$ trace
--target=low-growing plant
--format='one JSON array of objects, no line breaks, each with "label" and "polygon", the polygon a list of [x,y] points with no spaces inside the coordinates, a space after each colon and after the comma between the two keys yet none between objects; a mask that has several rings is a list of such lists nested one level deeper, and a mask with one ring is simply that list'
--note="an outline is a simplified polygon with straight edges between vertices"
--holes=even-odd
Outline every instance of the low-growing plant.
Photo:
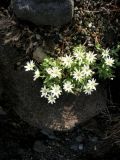
[{"label": "low-growing plant", "polygon": [[89,95],[94,91],[95,91],[98,84],[97,80],[100,78],[105,79],[110,78],[108,79],[113,79],[114,77],[114,69],[116,66],[118,62],[117,58],[117,54],[116,54],[118,50],[112,49],[104,49],[98,44],[96,44],[95,49],[94,48],[95,52],[89,50],[88,52],[87,48],[83,45],[80,45],[73,48],[73,50],[71,54],[59,57],[55,59],[55,58],[48,57],[44,59],[42,63],[38,65],[37,66],[33,60],[32,60],[26,64],[25,69],[27,71],[33,71],[34,73],[33,79],[34,81],[39,78],[42,78],[43,82],[43,86],[40,91],[41,93],[41,97],[47,98],[48,99],[48,103],[52,104],[56,102],[56,99],[60,97],[64,91],[65,92],[75,94],[79,94],[80,92],[84,92],[84,93]]}]

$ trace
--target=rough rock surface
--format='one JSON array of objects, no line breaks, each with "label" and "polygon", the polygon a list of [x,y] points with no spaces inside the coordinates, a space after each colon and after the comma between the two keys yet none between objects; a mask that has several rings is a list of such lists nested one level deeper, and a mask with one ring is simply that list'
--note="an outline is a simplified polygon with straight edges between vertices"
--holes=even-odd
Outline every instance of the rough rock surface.
[{"label": "rough rock surface", "polygon": [[[3,91],[2,83],[1,82],[1,78],[0,79],[0,98]],[[1,75],[0,76],[1,77]]]},{"label": "rough rock surface", "polygon": [[51,25],[55,26],[59,25],[63,25],[67,23],[72,19],[74,7],[74,1],[72,0],[36,0],[12,0],[11,7],[12,5],[13,10],[17,17],[21,19],[22,20],[26,20],[31,22],[37,25]]},{"label": "rough rock surface", "polygon": [[32,72],[25,72],[23,68],[23,70],[16,70],[15,65],[21,59],[23,53],[20,52],[13,48],[12,48],[5,46],[1,46],[0,49],[0,70],[2,77],[3,88],[4,90],[2,96],[2,100],[5,107],[10,108],[8,107],[13,107],[13,108],[18,115],[24,120],[36,127],[41,128],[56,130],[66,130],[71,129],[77,124],[82,123],[88,120],[99,113],[101,110],[105,109],[106,105],[106,97],[105,90],[101,88],[103,87],[98,87],[96,93],[95,91],[93,95],[89,96],[82,94],[79,96],[68,95],[64,95],[58,100],[56,104],[50,106],[44,98],[40,98],[40,87],[41,85],[39,80],[35,82],[33,80],[32,82],[33,76]]}]

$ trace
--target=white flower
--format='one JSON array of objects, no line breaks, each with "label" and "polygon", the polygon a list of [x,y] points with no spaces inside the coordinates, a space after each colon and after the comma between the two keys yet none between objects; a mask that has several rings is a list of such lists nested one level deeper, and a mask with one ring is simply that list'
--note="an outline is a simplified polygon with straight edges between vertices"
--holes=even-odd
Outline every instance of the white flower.
[{"label": "white flower", "polygon": [[50,75],[54,78],[58,77],[61,78],[61,69],[60,69],[57,67],[53,67],[52,70],[53,68],[52,73],[52,75]]},{"label": "white flower", "polygon": [[46,71],[50,76],[52,73],[52,68],[47,68]]},{"label": "white flower", "polygon": [[40,77],[40,72],[37,68],[36,71],[34,73],[34,81],[38,78]]},{"label": "white flower", "polygon": [[84,46],[82,46],[80,45],[79,47],[75,47],[73,51],[74,57],[81,62],[82,62],[83,59],[85,55],[85,50]]},{"label": "white flower", "polygon": [[69,68],[69,66],[70,68],[73,62],[73,58],[71,56],[65,55],[67,56],[63,57],[60,58],[63,63],[64,66]]},{"label": "white flower", "polygon": [[105,64],[109,66],[112,66],[114,63],[114,59],[110,57],[106,57],[108,58],[105,58]]},{"label": "white flower", "polygon": [[90,52],[86,53],[86,60],[90,63],[91,63],[95,62],[96,58],[96,54],[92,53],[94,52],[88,51]]},{"label": "white flower", "polygon": [[58,99],[59,97],[60,96],[62,91],[59,85],[54,84],[51,88],[50,93],[51,91],[52,95],[57,97]]},{"label": "white flower", "polygon": [[83,77],[83,75],[80,70],[78,70],[76,69],[73,74],[73,78],[78,81],[81,81]]},{"label": "white flower", "polygon": [[84,93],[90,95],[92,95],[90,94],[94,91],[93,90],[86,86],[84,88]]},{"label": "white flower", "polygon": [[46,98],[49,92],[49,89],[45,86],[43,87],[42,87],[40,92],[42,93],[41,96],[41,97],[45,97]]},{"label": "white flower", "polygon": [[88,80],[87,86],[92,89],[95,90],[96,90],[96,86],[99,84],[95,82],[97,81],[93,78],[94,79]]},{"label": "white flower", "polygon": [[24,66],[26,72],[27,71],[32,71],[34,69],[35,65],[32,59],[31,61],[26,63],[26,66]]},{"label": "white flower", "polygon": [[61,69],[57,67],[54,67],[46,69],[47,73],[49,74],[51,78],[56,78],[57,77],[61,78]]},{"label": "white flower", "polygon": [[105,58],[109,56],[110,54],[110,50],[108,49],[104,49],[102,53],[102,57]]},{"label": "white flower", "polygon": [[86,86],[84,88],[84,93],[90,95],[91,95],[91,93],[95,90],[88,88],[90,87]]},{"label": "white flower", "polygon": [[94,91],[95,89],[96,91],[96,86],[99,84],[95,82],[97,81],[93,78],[92,80],[88,80],[88,82],[84,88],[85,95],[86,94],[92,94],[90,93]]},{"label": "white flower", "polygon": [[48,101],[48,103],[51,103],[52,104],[56,102],[56,96],[55,98],[52,94],[47,97]]},{"label": "white flower", "polygon": [[66,92],[70,93],[68,92],[73,92],[72,89],[74,88],[72,83],[70,81],[66,81],[63,86],[63,88]]},{"label": "white flower", "polygon": [[91,76],[94,72],[90,69],[88,65],[84,65],[82,68],[82,72],[81,70],[82,75],[87,76],[85,77]]}]

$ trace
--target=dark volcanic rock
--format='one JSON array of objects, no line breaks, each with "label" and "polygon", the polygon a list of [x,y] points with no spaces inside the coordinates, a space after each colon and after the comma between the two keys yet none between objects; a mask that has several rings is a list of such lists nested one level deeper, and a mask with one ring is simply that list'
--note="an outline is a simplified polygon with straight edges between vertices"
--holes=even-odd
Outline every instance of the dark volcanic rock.
[{"label": "dark volcanic rock", "polygon": [[[1,78],[0,79],[0,98],[3,91],[2,83],[1,82]],[[1,75],[0,76],[1,77]]]},{"label": "dark volcanic rock", "polygon": [[36,0],[12,0],[11,7],[12,5],[13,10],[17,17],[21,19],[22,20],[26,20],[31,22],[37,25],[51,25],[55,26],[59,25],[63,25],[67,23],[72,19],[74,7],[74,1],[72,0]]},{"label": "dark volcanic rock", "polygon": [[1,47],[0,48],[0,71],[2,76],[3,90],[2,98],[4,106],[8,108],[12,107],[17,114],[24,120],[36,127],[41,128],[56,130],[66,130],[71,129],[77,124],[82,123],[88,120],[99,113],[102,110],[106,107],[106,94],[105,90],[100,87],[98,87],[96,92],[94,92],[91,96],[87,96],[83,94],[79,96],[69,95],[64,95],[58,100],[56,104],[50,106],[44,98],[40,98],[40,89],[41,85],[39,80],[35,82],[31,79],[33,79],[33,74],[30,72],[25,72],[23,68],[23,70],[15,70],[15,64],[21,59],[23,53],[20,52],[13,48],[11,48],[7,46],[3,46]]}]

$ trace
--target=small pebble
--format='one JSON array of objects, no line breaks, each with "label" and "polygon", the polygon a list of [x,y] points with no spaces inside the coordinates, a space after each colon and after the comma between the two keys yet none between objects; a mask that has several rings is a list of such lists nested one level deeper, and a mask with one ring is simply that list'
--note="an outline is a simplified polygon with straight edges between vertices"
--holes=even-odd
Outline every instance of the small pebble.
[{"label": "small pebble", "polygon": [[17,66],[20,66],[21,64],[21,62],[17,62]]},{"label": "small pebble", "polygon": [[83,151],[82,150],[84,149],[84,145],[83,144],[79,144],[79,150]]},{"label": "small pebble", "polygon": [[92,27],[92,23],[89,23],[88,26],[90,29]]},{"label": "small pebble", "polygon": [[33,150],[39,153],[44,152],[45,152],[46,148],[46,147],[42,142],[37,140],[37,142],[36,140],[33,146]]},{"label": "small pebble", "polygon": [[69,148],[74,151],[78,151],[79,147],[79,146],[75,144],[76,145],[73,145]]},{"label": "small pebble", "polygon": [[36,39],[39,40],[41,39],[41,36],[38,34],[36,34]]},{"label": "small pebble", "polygon": [[0,105],[0,115],[2,115],[2,116],[6,115],[6,111],[5,113],[1,106]]},{"label": "small pebble", "polygon": [[78,7],[75,7],[74,10],[77,11],[78,9]]},{"label": "small pebble", "polygon": [[76,142],[82,142],[83,141],[83,137],[81,136],[77,136],[79,137],[76,137],[75,141],[76,139]]}]

